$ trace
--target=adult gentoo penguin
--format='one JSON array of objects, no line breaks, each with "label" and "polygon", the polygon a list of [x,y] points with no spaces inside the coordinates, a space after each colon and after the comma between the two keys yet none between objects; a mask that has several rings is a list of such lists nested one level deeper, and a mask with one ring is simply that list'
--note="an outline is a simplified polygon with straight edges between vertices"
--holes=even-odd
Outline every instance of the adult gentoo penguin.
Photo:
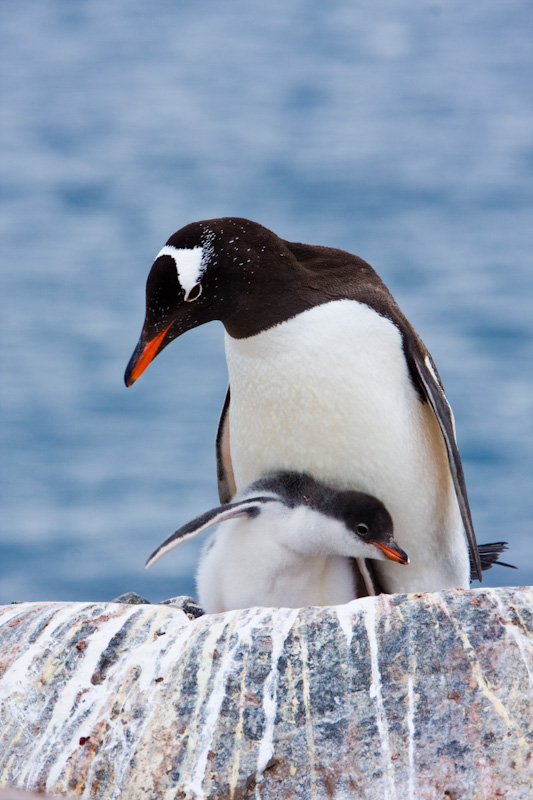
[{"label": "adult gentoo penguin", "polygon": [[224,324],[229,387],[216,439],[220,498],[223,503],[258,478],[279,471],[305,472],[339,490],[353,489],[372,495],[384,503],[394,521],[395,539],[410,555],[409,570],[390,562],[375,562],[380,587],[387,592],[428,591],[469,586],[469,543],[477,577],[481,580],[481,567],[456,440],[453,416],[431,356],[375,271],[364,260],[341,250],[284,241],[259,224],[240,218],[223,218],[189,224],[173,235],[157,256],[147,279],[145,325],[124,377],[129,387],[163,348],[187,330],[217,318]]},{"label": "adult gentoo penguin", "polygon": [[[358,596],[378,593],[372,574],[372,567],[365,564],[365,559],[387,559],[405,565],[410,560],[393,539],[393,523],[384,505],[375,498],[360,492],[334,490],[301,473],[279,473],[259,479],[236,496],[234,502],[212,509],[179,529],[154,551],[146,563],[148,568],[171,550],[214,525],[221,525],[203,549],[197,573],[198,600],[205,612],[214,613],[255,606],[284,607],[301,607],[311,605],[335,605],[348,602]],[[352,559],[358,559],[364,585],[358,585],[357,571],[353,569]]]}]

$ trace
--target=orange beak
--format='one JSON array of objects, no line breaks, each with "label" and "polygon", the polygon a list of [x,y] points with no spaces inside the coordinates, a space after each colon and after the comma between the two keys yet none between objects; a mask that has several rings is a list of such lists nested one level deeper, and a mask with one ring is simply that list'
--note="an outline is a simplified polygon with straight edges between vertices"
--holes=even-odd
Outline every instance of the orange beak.
[{"label": "orange beak", "polygon": [[125,373],[125,382],[127,387],[130,387],[145,370],[155,357],[162,342],[172,323],[170,323],[166,328],[146,344],[142,347],[142,338],[132,356]]},{"label": "orange beak", "polygon": [[396,545],[391,546],[376,542],[377,541],[372,541],[368,543],[376,546],[390,559],[394,561],[405,565],[409,565],[409,558],[407,554]]}]

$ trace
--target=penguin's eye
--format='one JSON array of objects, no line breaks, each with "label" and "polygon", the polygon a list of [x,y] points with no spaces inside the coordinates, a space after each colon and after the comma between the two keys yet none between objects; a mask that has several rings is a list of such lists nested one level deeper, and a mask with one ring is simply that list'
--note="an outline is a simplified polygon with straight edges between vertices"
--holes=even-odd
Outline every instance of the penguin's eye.
[{"label": "penguin's eye", "polygon": [[188,293],[185,298],[184,298],[186,302],[190,302],[195,300],[199,298],[202,292],[202,287],[201,283],[196,283],[191,289]]},{"label": "penguin's eye", "polygon": [[365,535],[369,533],[369,528],[367,527],[369,526],[364,523],[359,523],[356,528],[358,534],[363,535]]}]

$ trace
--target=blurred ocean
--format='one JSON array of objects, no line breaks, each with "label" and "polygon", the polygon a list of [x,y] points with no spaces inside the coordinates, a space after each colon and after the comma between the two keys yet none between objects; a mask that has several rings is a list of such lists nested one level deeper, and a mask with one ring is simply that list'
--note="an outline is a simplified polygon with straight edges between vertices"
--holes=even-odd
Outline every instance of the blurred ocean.
[{"label": "blurred ocean", "polygon": [[187,543],[146,573],[144,559],[174,528],[217,503],[213,439],[227,384],[221,327],[216,323],[189,333],[165,350],[131,390],[124,389],[123,374],[144,320],[144,282],[155,255],[173,231],[196,219],[232,215],[254,218],[286,239],[342,247],[358,254],[375,266],[432,352],[454,408],[475,526],[480,542],[509,540],[508,560],[520,570],[492,569],[486,584],[533,584],[532,420],[533,416],[532,190],[533,184],[531,6],[526,0],[478,3],[393,0],[272,1],[262,6],[241,0],[80,1],[2,0],[0,15],[1,469],[0,600],[104,600],[133,589],[153,601],[193,590],[193,575],[201,541]]}]

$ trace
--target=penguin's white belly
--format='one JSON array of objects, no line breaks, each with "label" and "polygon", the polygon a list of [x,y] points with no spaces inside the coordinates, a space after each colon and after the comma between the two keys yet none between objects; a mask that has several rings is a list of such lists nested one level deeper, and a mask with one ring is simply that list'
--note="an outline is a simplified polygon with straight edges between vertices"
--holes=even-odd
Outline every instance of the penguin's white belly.
[{"label": "penguin's white belly", "polygon": [[313,308],[251,338],[236,340],[226,334],[226,352],[231,393],[230,414],[230,450],[238,490],[261,476],[279,470],[305,471],[333,487],[357,489],[373,495],[383,502],[393,518],[396,541],[408,552],[411,562],[408,567],[376,561],[376,567],[386,591],[427,591],[469,585],[468,552],[440,429],[429,405],[421,402],[409,376],[400,333],[394,324],[365,305],[351,300],[339,300]]}]

